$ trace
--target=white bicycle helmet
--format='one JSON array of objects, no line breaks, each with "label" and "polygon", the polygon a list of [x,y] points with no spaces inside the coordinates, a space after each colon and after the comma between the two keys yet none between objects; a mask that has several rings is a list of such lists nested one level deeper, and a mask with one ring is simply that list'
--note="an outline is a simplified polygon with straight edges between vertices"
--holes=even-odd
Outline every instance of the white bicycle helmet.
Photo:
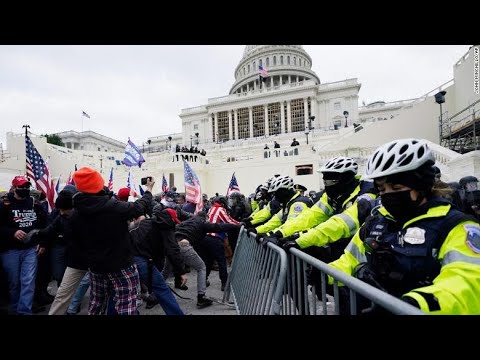
[{"label": "white bicycle helmet", "polygon": [[358,165],[352,158],[346,157],[336,157],[331,159],[320,168],[317,172],[330,172],[343,173],[349,171],[353,171],[356,175],[358,170]]},{"label": "white bicycle helmet", "polygon": [[282,188],[287,189],[293,189],[294,185],[294,180],[289,176],[280,176],[273,179],[273,180],[268,191],[270,193],[275,192]]},{"label": "white bicycle helmet", "polygon": [[411,139],[401,139],[392,141],[381,146],[372,154],[368,160],[364,179],[373,179],[395,174],[414,170],[420,167],[430,161],[432,165],[435,163],[434,155],[424,140]]}]

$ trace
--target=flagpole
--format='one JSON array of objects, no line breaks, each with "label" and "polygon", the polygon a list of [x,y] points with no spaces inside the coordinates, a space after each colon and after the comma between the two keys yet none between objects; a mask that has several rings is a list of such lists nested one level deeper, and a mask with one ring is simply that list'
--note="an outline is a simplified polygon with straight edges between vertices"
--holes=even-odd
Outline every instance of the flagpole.
[{"label": "flagpole", "polygon": [[[26,140],[28,136],[28,128],[30,128],[30,125],[26,124],[21,127],[24,128],[25,128],[25,143],[26,145]],[[27,163],[25,163],[25,174],[27,177],[28,179],[27,170]],[[26,150],[26,147],[25,148]]]}]

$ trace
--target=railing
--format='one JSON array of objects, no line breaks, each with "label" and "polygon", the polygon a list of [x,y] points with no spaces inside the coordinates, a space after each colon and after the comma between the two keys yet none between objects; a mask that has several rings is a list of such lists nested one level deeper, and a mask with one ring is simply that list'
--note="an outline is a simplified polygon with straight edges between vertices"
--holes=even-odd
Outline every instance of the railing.
[{"label": "railing", "polygon": [[[384,309],[379,310],[386,311],[398,315],[426,315],[421,310],[393,296],[342,272],[315,258],[297,249],[290,250],[290,255],[288,263],[291,271],[289,273],[291,287],[287,287],[285,294],[285,298],[296,299],[295,307],[283,306],[283,314],[317,315],[320,306],[323,315],[328,315],[327,280],[327,276],[333,277],[333,296],[334,310],[335,314],[352,315],[358,315],[359,308],[357,305],[358,295],[362,296],[370,302],[370,307],[362,311],[366,313],[378,311],[377,305]],[[305,272],[308,264],[319,271],[321,279],[319,293],[317,291],[316,284],[313,284],[311,289],[312,293],[308,298],[308,286]],[[321,303],[317,307],[316,299],[316,295]],[[341,288],[348,291],[340,291]]]},{"label": "railing", "polygon": [[287,266],[286,261],[286,253],[281,249],[271,244],[267,247],[258,246],[255,240],[242,228],[240,232],[233,260],[231,271],[229,275],[225,289],[223,300],[224,303],[229,301],[232,294],[238,314],[247,315],[260,315],[279,314],[280,310],[282,294],[286,277]]},{"label": "railing", "polygon": [[[291,315],[344,314],[357,315],[359,310],[357,306],[357,295],[363,296],[362,301],[366,299],[370,306],[365,312],[377,312],[380,306],[382,311],[400,315],[426,315],[421,310],[395,297],[340,271],[317,259],[297,249],[289,249],[289,256],[279,247],[270,243],[265,246],[259,245],[255,240],[255,234],[248,234],[243,227],[240,232],[230,274],[226,285],[223,302],[228,302],[232,294],[238,315],[262,315],[272,314]],[[306,267],[314,267],[320,274],[320,284],[307,280]],[[328,287],[328,276],[333,277],[333,287]],[[330,292],[327,296],[327,287]],[[319,288],[317,293],[317,284]]]},{"label": "railing", "polygon": [[469,126],[474,120],[478,120],[480,116],[480,109],[475,110],[476,105],[480,107],[480,100],[477,100],[472,104],[466,107],[460,111],[450,117],[445,121],[443,125],[445,125],[449,131],[445,133],[451,133],[457,131],[462,128]]}]

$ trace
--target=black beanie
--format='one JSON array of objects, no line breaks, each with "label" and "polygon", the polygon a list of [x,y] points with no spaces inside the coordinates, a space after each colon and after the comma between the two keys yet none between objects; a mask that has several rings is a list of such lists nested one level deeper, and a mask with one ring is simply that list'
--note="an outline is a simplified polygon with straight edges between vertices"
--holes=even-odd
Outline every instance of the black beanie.
[{"label": "black beanie", "polygon": [[62,190],[59,194],[55,202],[55,207],[58,209],[66,210],[74,208],[73,207],[72,194],[70,191],[66,190]]}]

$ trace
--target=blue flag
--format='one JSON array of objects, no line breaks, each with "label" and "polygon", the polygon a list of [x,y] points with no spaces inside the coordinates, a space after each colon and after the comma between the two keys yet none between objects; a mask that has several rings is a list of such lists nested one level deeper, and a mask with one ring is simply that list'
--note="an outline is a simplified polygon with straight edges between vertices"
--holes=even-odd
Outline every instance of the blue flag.
[{"label": "blue flag", "polygon": [[141,167],[142,163],[146,162],[145,161],[140,151],[136,145],[129,139],[127,145],[125,149],[125,157],[122,162],[124,164],[129,167],[136,166]]}]

